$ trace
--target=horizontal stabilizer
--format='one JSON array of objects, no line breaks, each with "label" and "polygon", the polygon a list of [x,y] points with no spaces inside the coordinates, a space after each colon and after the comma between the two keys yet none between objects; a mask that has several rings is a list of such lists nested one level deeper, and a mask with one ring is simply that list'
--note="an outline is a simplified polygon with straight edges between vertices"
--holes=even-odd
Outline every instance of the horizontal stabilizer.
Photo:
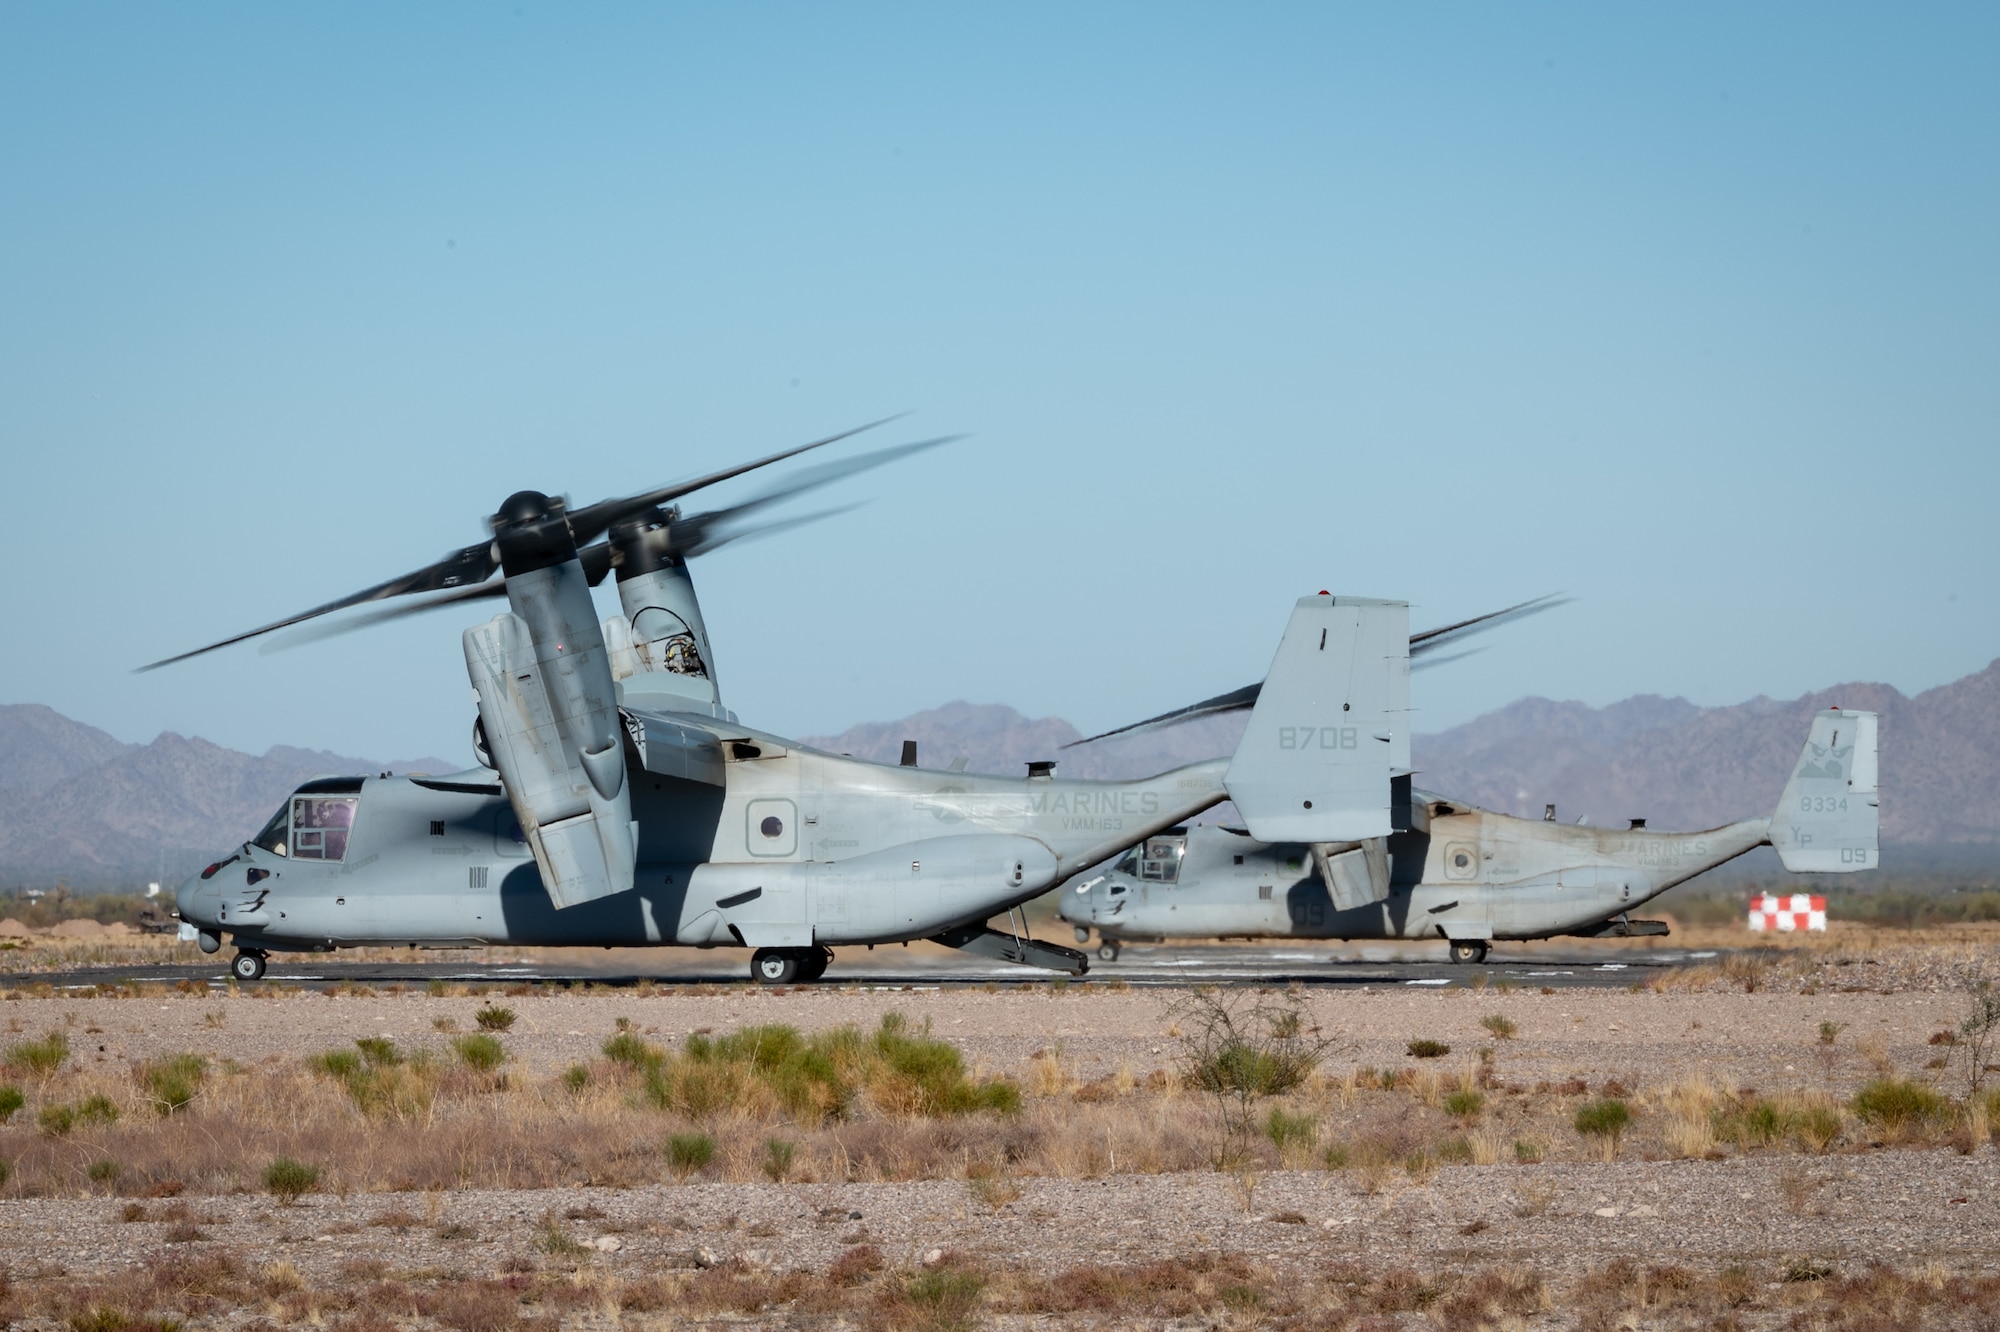
[{"label": "horizontal stabilizer", "polygon": [[1773,817],[1770,838],[1786,869],[1794,872],[1845,873],[1874,868],[1879,864],[1878,821],[1877,713],[1831,709],[1815,714],[1804,749]]},{"label": "horizontal stabilizer", "polygon": [[1359,842],[1391,832],[1391,778],[1410,767],[1408,609],[1406,603],[1321,595],[1298,601],[1225,778],[1225,785],[1255,839],[1267,842]]}]

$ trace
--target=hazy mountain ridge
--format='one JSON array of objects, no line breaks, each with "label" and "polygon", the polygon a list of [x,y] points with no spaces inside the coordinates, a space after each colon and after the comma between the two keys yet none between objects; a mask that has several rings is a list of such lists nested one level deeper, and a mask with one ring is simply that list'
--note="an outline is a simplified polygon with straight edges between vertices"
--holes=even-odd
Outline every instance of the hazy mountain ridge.
[{"label": "hazy mountain ridge", "polygon": [[[1927,848],[2000,846],[2000,796],[1992,756],[2000,752],[2000,660],[1980,672],[1910,698],[1882,684],[1852,683],[1784,702],[1761,697],[1730,707],[1702,708],[1683,699],[1640,696],[1604,707],[1530,697],[1443,732],[1415,737],[1419,786],[1495,809],[1535,818],[1552,802],[1561,818],[1615,827],[1638,815],[1657,828],[1699,828],[1770,813],[1796,758],[1813,711],[1837,704],[1880,711],[1883,841]],[[0,706],[0,883],[50,883],[61,877],[78,886],[175,880],[256,831],[297,783],[322,773],[446,772],[460,765],[436,758],[391,764],[280,745],[257,757],[170,732],[136,746],[37,705]],[[898,721],[871,723],[803,743],[894,764],[905,738],[918,741],[921,766],[940,770],[963,754],[971,771],[1021,775],[1030,760],[1056,759],[1064,776],[1104,778],[1144,775],[1231,752],[1246,721],[1244,713],[1064,751],[1080,733],[1060,717],[1031,719],[1004,705],[955,702]]]},{"label": "hazy mountain ridge", "polygon": [[[1852,682],[1786,702],[1759,697],[1734,706],[1704,708],[1680,698],[1639,696],[1604,707],[1530,697],[1446,731],[1416,737],[1413,746],[1419,786],[1500,811],[1536,818],[1553,802],[1560,818],[1616,827],[1637,816],[1660,828],[1702,828],[1771,812],[1795,762],[1813,711],[1837,705],[1881,712],[1882,828],[1885,842],[1909,844],[2000,844],[2000,792],[1991,756],[2000,752],[2000,660],[1984,670],[1910,698],[1886,684]],[[1020,774],[1027,759],[1058,758],[1062,775],[1096,778],[1142,775],[1230,752],[1246,720],[1243,713],[1062,752],[1058,747],[1078,733],[1060,718],[1029,719],[1007,707],[956,702],[894,723],[874,723],[806,741],[820,748],[895,763],[903,737],[917,739],[922,766],[941,767],[965,753],[971,770]]]},{"label": "hazy mountain ridge", "polygon": [[291,789],[315,775],[452,770],[462,765],[434,759],[389,763],[279,745],[258,757],[166,731],[149,744],[127,744],[38,705],[0,705],[0,883],[41,884],[63,879],[78,886],[129,885],[151,879],[172,883],[257,831]]},{"label": "hazy mountain ridge", "polygon": [[1054,717],[1030,719],[1009,706],[955,701],[899,721],[861,724],[834,736],[802,737],[802,742],[822,750],[888,763],[898,763],[904,739],[917,740],[920,767],[944,768],[963,755],[968,771],[1024,777],[1028,761],[1056,760],[1062,777],[1109,778],[1146,775],[1230,752],[1240,736],[1248,715],[1206,719],[1161,731],[1121,737],[1067,751],[1061,747],[1083,736],[1070,722]]}]

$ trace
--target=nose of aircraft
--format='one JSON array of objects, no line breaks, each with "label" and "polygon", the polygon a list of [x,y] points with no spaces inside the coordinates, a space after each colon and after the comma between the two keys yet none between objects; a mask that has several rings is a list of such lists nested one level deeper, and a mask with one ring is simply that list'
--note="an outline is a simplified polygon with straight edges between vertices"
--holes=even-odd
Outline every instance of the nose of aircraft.
[{"label": "nose of aircraft", "polygon": [[1058,906],[1058,918],[1075,925],[1088,925],[1094,923],[1096,891],[1104,880],[1104,875],[1099,875],[1076,885],[1072,890],[1062,894]]},{"label": "nose of aircraft", "polygon": [[212,932],[217,922],[220,895],[212,876],[205,877],[203,872],[192,876],[178,887],[175,894],[175,904],[181,920]]}]

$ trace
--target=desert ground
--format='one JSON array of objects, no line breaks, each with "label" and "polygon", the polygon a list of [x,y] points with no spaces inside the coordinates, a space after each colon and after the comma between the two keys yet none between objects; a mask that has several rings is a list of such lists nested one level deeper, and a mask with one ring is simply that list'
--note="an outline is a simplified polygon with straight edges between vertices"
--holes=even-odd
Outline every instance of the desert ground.
[{"label": "desert ground", "polygon": [[1547,990],[1478,971],[1447,987],[1238,986],[1211,991],[1127,986],[1106,969],[1086,981],[949,987],[682,985],[421,984],[319,988],[132,983],[63,989],[63,966],[156,960],[169,945],[136,939],[22,938],[1,998],[0,1259],[8,1276],[0,1314],[19,1327],[456,1328],[676,1326],[1675,1327],[2000,1327],[1999,1007],[1979,991],[2000,939],[1988,926],[1921,935],[1833,935],[1749,951],[1740,932],[1712,963],[1648,973],[1627,989]]}]

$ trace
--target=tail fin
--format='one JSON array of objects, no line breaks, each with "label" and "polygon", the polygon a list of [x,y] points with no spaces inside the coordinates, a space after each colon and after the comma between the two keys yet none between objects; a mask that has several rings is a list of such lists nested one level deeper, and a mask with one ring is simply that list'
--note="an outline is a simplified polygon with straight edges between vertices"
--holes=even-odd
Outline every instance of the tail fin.
[{"label": "tail fin", "polygon": [[1804,750],[1773,818],[1770,838],[1788,871],[1842,873],[1868,869],[1878,865],[1877,713],[1830,708],[1815,715]]},{"label": "tail fin", "polygon": [[1391,777],[1410,771],[1408,604],[1323,595],[1301,599],[1297,604],[1225,778],[1225,785],[1254,837],[1265,842],[1355,842],[1391,832]]}]

